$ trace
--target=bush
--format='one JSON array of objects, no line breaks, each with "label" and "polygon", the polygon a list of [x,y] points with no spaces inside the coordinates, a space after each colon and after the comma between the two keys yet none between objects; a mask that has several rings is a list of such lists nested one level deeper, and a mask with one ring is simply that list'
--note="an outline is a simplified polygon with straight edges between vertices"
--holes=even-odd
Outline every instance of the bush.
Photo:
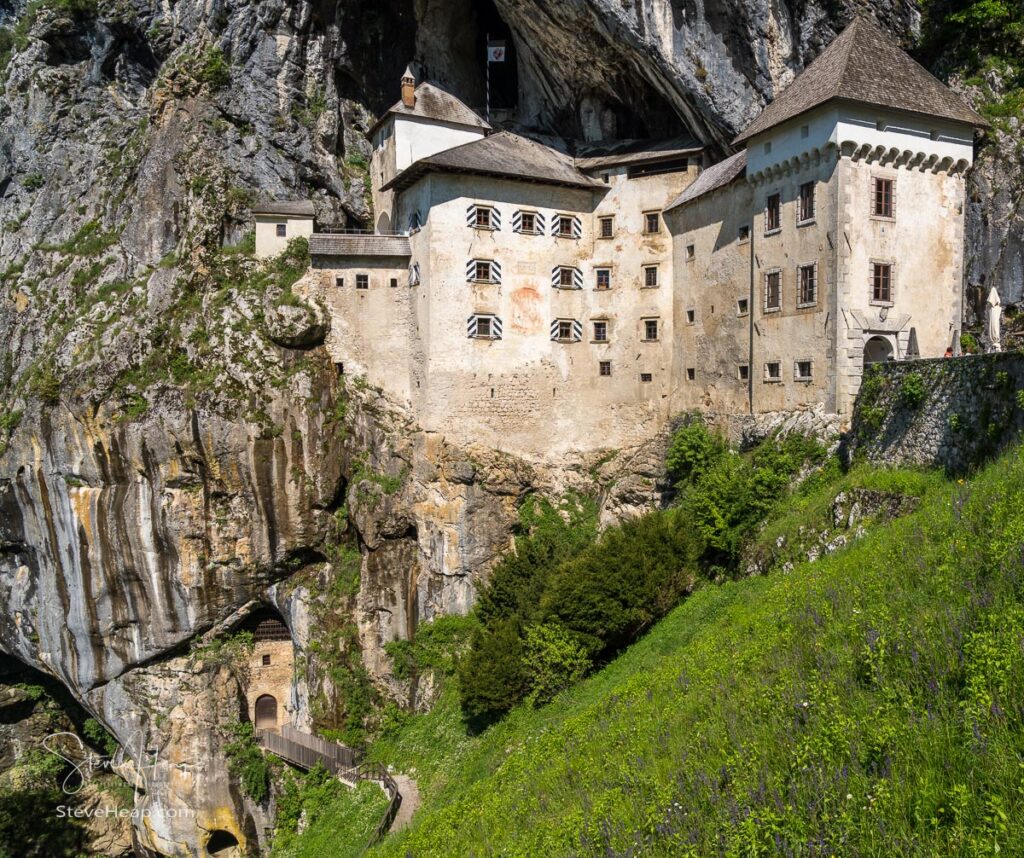
[{"label": "bush", "polygon": [[560,692],[582,679],[589,670],[590,662],[584,647],[578,640],[559,625],[532,625],[526,629],[524,652],[527,668],[527,681],[530,689],[525,699],[531,706],[548,702]]},{"label": "bush", "polygon": [[255,733],[252,723],[239,722],[227,728],[230,740],[225,746],[225,753],[227,757],[229,770],[238,780],[244,792],[257,804],[262,804],[268,797],[270,792],[271,764],[261,751],[256,741]]},{"label": "bush", "polygon": [[524,646],[519,623],[514,619],[499,619],[486,628],[482,627],[474,634],[469,655],[459,667],[460,700],[464,713],[473,719],[489,720],[508,711],[525,697],[529,689],[529,679],[524,659]]},{"label": "bush", "polygon": [[900,390],[900,397],[904,404],[911,408],[916,409],[921,405],[926,397],[927,392],[923,378],[919,372],[914,371],[907,374],[902,380]]},{"label": "bush", "polygon": [[676,431],[673,437],[666,456],[666,470],[674,485],[694,477],[709,468],[724,456],[728,448],[723,438],[709,431],[703,423],[694,420]]},{"label": "bush", "polygon": [[230,82],[230,66],[221,49],[217,47],[210,47],[199,60],[199,67],[195,77],[202,83],[206,83],[213,89],[220,89],[226,87]]}]

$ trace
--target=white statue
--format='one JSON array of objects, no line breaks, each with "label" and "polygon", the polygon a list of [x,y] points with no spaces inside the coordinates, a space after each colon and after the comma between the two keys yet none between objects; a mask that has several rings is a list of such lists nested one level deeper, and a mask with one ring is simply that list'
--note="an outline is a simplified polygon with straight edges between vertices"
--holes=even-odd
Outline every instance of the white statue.
[{"label": "white statue", "polygon": [[1000,299],[997,290],[992,287],[987,301],[988,307],[986,319],[986,331],[990,352],[1001,352],[1001,315],[1002,311]]}]

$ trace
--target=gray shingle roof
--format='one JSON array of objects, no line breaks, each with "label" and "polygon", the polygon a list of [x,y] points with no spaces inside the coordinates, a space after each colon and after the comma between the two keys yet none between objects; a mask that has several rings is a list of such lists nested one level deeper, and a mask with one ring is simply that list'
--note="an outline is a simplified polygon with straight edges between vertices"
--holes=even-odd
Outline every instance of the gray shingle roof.
[{"label": "gray shingle roof", "polygon": [[665,209],[667,211],[709,193],[730,183],[744,174],[746,167],[746,150],[741,151],[720,162],[705,169],[691,185]]},{"label": "gray shingle roof", "polygon": [[253,206],[252,210],[253,214],[269,214],[314,217],[314,207],[312,202],[308,200],[298,201],[274,201],[262,201]]},{"label": "gray shingle roof", "polygon": [[701,144],[689,135],[662,140],[631,140],[600,142],[581,146],[578,150],[575,162],[576,167],[582,170],[593,170],[608,166],[646,163],[672,159],[701,152],[703,148]]},{"label": "gray shingle roof", "polygon": [[408,257],[411,253],[410,242],[407,236],[396,236],[365,234],[314,233],[309,239],[310,255],[343,256],[379,256]]},{"label": "gray shingle roof", "polygon": [[733,141],[738,144],[832,99],[843,99],[961,122],[979,127],[987,127],[987,123],[957,95],[904,52],[872,19],[858,17]]},{"label": "gray shingle roof", "polygon": [[455,96],[432,84],[424,82],[415,87],[415,102],[413,107],[407,107],[401,99],[389,108],[374,124],[367,134],[371,136],[390,115],[401,115],[412,116],[490,130],[491,126],[481,117]]},{"label": "gray shingle roof", "polygon": [[506,131],[502,132],[446,150],[416,162],[383,186],[384,190],[406,188],[423,176],[431,172],[464,173],[583,188],[605,188],[602,183],[577,170],[571,157],[551,147]]}]

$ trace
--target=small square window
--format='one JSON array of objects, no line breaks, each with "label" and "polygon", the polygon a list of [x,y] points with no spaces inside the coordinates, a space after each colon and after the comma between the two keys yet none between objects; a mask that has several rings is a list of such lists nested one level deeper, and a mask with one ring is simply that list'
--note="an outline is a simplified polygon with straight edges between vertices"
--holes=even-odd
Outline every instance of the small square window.
[{"label": "small square window", "polygon": [[887,178],[879,178],[875,177],[874,181],[872,205],[872,214],[877,217],[892,218],[894,209],[893,202],[894,180]]},{"label": "small square window", "polygon": [[608,341],[608,325],[607,321],[601,320],[593,322],[593,338],[594,342],[604,343]]},{"label": "small square window", "polygon": [[481,229],[492,229],[492,212],[490,208],[478,206],[475,211],[475,227]]},{"label": "small square window", "polygon": [[263,654],[262,657],[262,665],[267,666],[271,665],[271,654]]},{"label": "small square window", "polygon": [[557,235],[560,237],[573,237],[573,222],[574,218],[570,216],[558,216],[557,221]]},{"label": "small square window", "polygon": [[558,339],[563,340],[567,340],[572,339],[572,322],[568,320],[559,320],[558,325]]},{"label": "small square window", "polygon": [[808,182],[801,185],[799,190],[798,207],[798,222],[802,223],[806,223],[813,220],[815,215],[815,186],[814,182]]},{"label": "small square window", "polygon": [[644,287],[649,288],[658,287],[658,270],[657,266],[648,266],[644,268]]},{"label": "small square window", "polygon": [[644,214],[644,234],[652,234],[660,232],[660,217],[658,212],[648,212]]},{"label": "small square window", "polygon": [[795,362],[794,369],[794,376],[797,381],[808,381],[812,379],[812,362],[809,360],[799,360]]},{"label": "small square window", "polygon": [[525,212],[521,214],[520,231],[525,234],[534,234],[536,231],[536,215],[531,212]]},{"label": "small square window", "polygon": [[775,311],[780,309],[781,305],[781,271],[766,272],[765,279],[765,302],[764,306],[766,311]]},{"label": "small square window", "polygon": [[691,308],[686,310],[686,318],[687,324],[691,325],[695,323],[695,310]]},{"label": "small square window", "polygon": [[610,288],[611,282],[611,269],[606,268],[595,269],[596,282],[595,280],[595,288],[599,290],[606,290]]},{"label": "small square window", "polygon": [[492,273],[490,261],[478,261],[475,263],[474,280],[482,282],[490,282]]},{"label": "small square window", "polygon": [[737,236],[739,243],[747,242],[750,237],[750,229],[749,225],[743,225],[738,228]]},{"label": "small square window", "polygon": [[891,303],[892,299],[892,265],[887,263],[873,263],[872,268],[872,301],[882,303]]},{"label": "small square window", "polygon": [[742,381],[747,381],[749,378],[749,365],[744,364],[738,366],[738,379]]},{"label": "small square window", "polygon": [[765,381],[770,382],[777,382],[781,381],[781,364],[777,362],[767,362],[765,365]]},{"label": "small square window", "polygon": [[686,377],[688,381],[695,381],[695,367],[687,367],[686,370]]},{"label": "small square window", "polygon": [[600,217],[600,238],[611,238],[614,234],[614,217],[610,216]]},{"label": "small square window", "polygon": [[335,276],[335,287],[339,289],[344,288],[345,278],[342,276]]},{"label": "small square window", "polygon": [[611,366],[611,361],[604,360],[599,362],[599,375],[603,377],[608,377],[612,375]]},{"label": "small square window", "polygon": [[492,335],[492,321],[490,317],[477,317],[477,337],[482,338],[490,338]]},{"label": "small square window", "polygon": [[687,261],[691,261],[695,259],[695,245],[691,244],[686,246],[685,251]]},{"label": "small square window", "polygon": [[763,150],[764,154],[769,154],[772,150],[772,142],[768,141],[763,144]]},{"label": "small square window", "polygon": [[809,137],[809,125],[802,125],[800,131],[800,136],[803,140]]},{"label": "small square window", "polygon": [[655,341],[658,339],[659,331],[659,320],[655,319],[646,319],[644,322],[644,341]]},{"label": "small square window", "polygon": [[564,267],[559,269],[558,285],[563,288],[572,288],[574,284],[573,269]]},{"label": "small square window", "polygon": [[369,278],[367,274],[356,274],[356,290],[367,290],[369,287]]},{"label": "small square window", "polygon": [[640,373],[640,381],[643,383],[648,383],[652,381],[653,377],[651,373]]},{"label": "small square window", "polygon": [[742,298],[737,300],[737,316],[744,316],[748,315],[749,311],[749,300],[746,298]]},{"label": "small square window", "polygon": [[816,265],[813,264],[799,266],[799,289],[798,302],[799,306],[812,306],[816,304],[817,300]]},{"label": "small square window", "polygon": [[398,278],[390,278],[390,287],[393,288],[397,288],[398,284]]},{"label": "small square window", "polygon": [[769,196],[766,201],[765,220],[765,230],[766,234],[779,230],[781,223],[781,195],[777,193]]},{"label": "small square window", "polygon": [[276,237],[282,238],[287,236],[287,225],[284,223],[277,223],[276,226]]}]

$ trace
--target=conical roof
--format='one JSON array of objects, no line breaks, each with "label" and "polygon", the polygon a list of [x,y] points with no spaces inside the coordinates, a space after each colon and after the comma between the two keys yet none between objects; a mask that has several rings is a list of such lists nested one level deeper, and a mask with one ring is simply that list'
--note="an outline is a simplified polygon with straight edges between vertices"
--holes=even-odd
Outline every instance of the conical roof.
[{"label": "conical roof", "polygon": [[735,145],[833,99],[840,99],[955,121],[986,128],[989,124],[961,98],[909,56],[870,18],[858,17],[734,140]]}]

